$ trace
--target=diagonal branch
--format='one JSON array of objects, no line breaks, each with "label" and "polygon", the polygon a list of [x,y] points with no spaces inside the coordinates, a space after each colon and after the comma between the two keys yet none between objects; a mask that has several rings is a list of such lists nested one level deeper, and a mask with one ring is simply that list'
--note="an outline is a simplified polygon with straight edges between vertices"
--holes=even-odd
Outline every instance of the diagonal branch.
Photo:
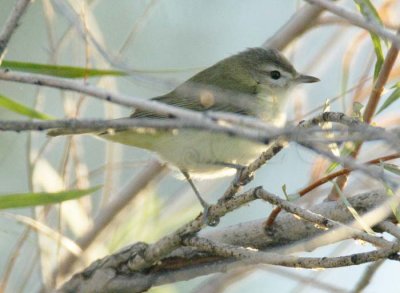
[{"label": "diagonal branch", "polygon": [[[153,179],[164,169],[164,166],[153,159],[141,173],[137,175],[116,195],[116,199],[109,204],[102,210],[98,212],[98,217],[94,219],[94,225],[79,238],[74,241],[76,242],[83,252],[87,250],[100,234],[122,209],[128,205],[151,181]],[[64,275],[70,272],[73,266],[78,259],[76,255],[68,254],[61,261],[56,270],[53,274],[59,274]]]},{"label": "diagonal branch", "polygon": [[324,9],[320,7],[313,5],[305,5],[290,18],[290,20],[286,23],[278,30],[268,39],[263,43],[262,47],[272,47],[276,48],[280,50],[284,49],[288,44],[298,37],[311,28],[313,23],[323,11]]},{"label": "diagonal branch", "polygon": [[[326,176],[319,179],[300,190],[297,194],[301,197],[305,195],[316,188],[342,175],[346,175],[353,171],[353,169],[347,168],[342,169],[342,170],[329,174]],[[400,157],[400,153],[396,153],[391,155],[390,155],[371,160],[365,163],[370,165],[373,164],[378,164],[382,162],[397,159]],[[271,213],[268,218],[266,222],[267,227],[271,226],[282,209],[280,207],[276,207]]]},{"label": "diagonal branch", "polygon": [[[392,45],[388,52],[386,56],[383,64],[372,90],[369,98],[368,103],[364,111],[363,118],[364,122],[370,124],[374,115],[376,111],[377,106],[379,102],[385,85],[393,68],[398,55],[399,50],[399,46]],[[336,183],[339,189],[343,189],[346,184],[348,179],[348,175],[343,175],[337,178]],[[329,200],[337,200],[339,196],[336,188],[332,188],[328,197]],[[357,157],[361,149],[362,143],[358,143],[350,155],[354,158]]]},{"label": "diagonal branch", "polygon": [[[182,247],[175,251],[167,257],[153,263],[150,267],[131,269],[129,263],[138,256],[143,257],[148,247],[142,244],[136,244],[94,263],[81,273],[77,274],[61,288],[60,292],[92,292],[97,289],[101,292],[115,292],[118,286],[122,286],[130,292],[138,292],[154,286],[191,278],[215,272],[230,270],[245,265],[265,263],[279,265],[309,268],[324,267],[334,267],[352,265],[388,258],[399,250],[399,244],[384,241],[384,248],[361,254],[331,258],[303,258],[284,254],[285,250],[270,252],[256,251],[260,249],[279,247],[317,235],[331,235],[330,231],[324,232],[312,222],[299,219],[288,213],[283,213],[278,218],[276,224],[272,229],[265,231],[263,227],[263,219],[259,220],[201,233],[198,238],[192,238],[190,234],[182,235],[175,249],[182,244],[197,246],[201,249]],[[342,223],[347,223],[352,220],[352,216],[344,204],[336,202],[325,202],[311,209],[313,213],[334,221]],[[387,197],[384,193],[372,192],[356,196],[349,199],[353,207],[361,214],[367,213],[386,201]],[[355,233],[348,233],[337,238],[322,237],[323,241],[319,243],[317,247],[353,237]],[[307,251],[316,247],[301,245],[300,249]],[[259,189],[252,192],[258,193],[263,191]],[[252,246],[252,250],[243,248]]]},{"label": "diagonal branch", "polygon": [[18,23],[20,19],[26,10],[31,1],[32,0],[18,0],[15,5],[11,13],[6,21],[4,26],[1,32],[0,33],[0,64],[5,52],[5,50],[8,44],[11,37],[18,25]]},{"label": "diagonal branch", "polygon": [[335,4],[331,1],[325,0],[304,0],[309,3],[323,8],[336,15],[345,19],[354,25],[360,27],[377,34],[377,35],[392,42],[395,47],[400,48],[400,40],[399,36],[398,36],[379,25],[377,23],[365,20],[364,18],[354,13]]}]

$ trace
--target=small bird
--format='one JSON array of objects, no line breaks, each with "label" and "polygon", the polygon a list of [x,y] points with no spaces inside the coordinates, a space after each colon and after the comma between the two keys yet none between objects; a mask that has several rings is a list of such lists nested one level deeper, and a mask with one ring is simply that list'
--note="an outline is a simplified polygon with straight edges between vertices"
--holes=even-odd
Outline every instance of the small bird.
[{"label": "small bird", "polygon": [[[164,95],[152,99],[156,101],[196,111],[214,111],[234,113],[258,118],[267,123],[277,126],[283,125],[285,117],[284,110],[288,94],[293,86],[303,83],[312,83],[320,80],[315,77],[298,73],[293,66],[278,50],[271,48],[251,48],[225,59],[198,73],[172,91]],[[131,128],[126,130],[116,131],[101,131],[95,134],[99,137],[116,142],[149,150],[157,153],[159,157],[181,171],[188,180],[204,208],[208,208],[207,204],[202,198],[191,180],[191,176],[197,178],[214,178],[234,174],[240,166],[245,166],[258,157],[269,146],[242,138],[229,136],[227,134],[195,129],[181,129],[167,130],[139,129]],[[129,117],[139,118],[174,119],[174,118],[148,111],[138,109]],[[54,129],[47,133],[52,136],[74,133],[69,130]]]}]

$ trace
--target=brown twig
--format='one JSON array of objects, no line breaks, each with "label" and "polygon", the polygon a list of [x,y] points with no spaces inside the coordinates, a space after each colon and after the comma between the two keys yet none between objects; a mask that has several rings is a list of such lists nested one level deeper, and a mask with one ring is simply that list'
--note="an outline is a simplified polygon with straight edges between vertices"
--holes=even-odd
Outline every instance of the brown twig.
[{"label": "brown twig", "polygon": [[[299,196],[301,197],[318,187],[326,183],[331,180],[340,176],[346,175],[353,171],[354,170],[349,168],[345,168],[341,170],[330,174],[312,183],[298,192]],[[370,165],[399,158],[400,157],[400,153],[396,153],[394,154],[393,154],[371,160],[365,163],[366,164]],[[281,209],[280,207],[276,207],[270,214],[265,224],[266,227],[270,227],[274,222],[279,213],[280,213]]]},{"label": "brown twig", "polygon": [[[369,124],[371,121],[377,108],[377,106],[380,100],[382,92],[391,72],[398,55],[398,48],[393,44],[388,51],[383,64],[380,72],[376,80],[363,115],[364,122]],[[342,190],[347,182],[348,178],[347,174],[341,176],[337,178],[336,183],[338,187]],[[349,155],[354,158],[358,157],[362,144],[363,143],[357,143],[353,152]],[[336,189],[334,187],[328,196],[328,200],[338,200],[339,196]],[[400,31],[398,31],[398,36]]]}]

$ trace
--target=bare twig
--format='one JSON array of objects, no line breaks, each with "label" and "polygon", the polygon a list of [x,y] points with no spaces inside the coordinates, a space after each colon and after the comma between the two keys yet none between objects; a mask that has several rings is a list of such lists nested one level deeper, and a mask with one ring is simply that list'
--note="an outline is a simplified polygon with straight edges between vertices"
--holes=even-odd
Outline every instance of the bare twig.
[{"label": "bare twig", "polygon": [[[61,292],[75,292],[94,291],[94,288],[98,288],[99,292],[116,290],[117,286],[129,286],[130,290],[134,288],[139,291],[158,285],[191,278],[197,276],[219,271],[227,271],[245,265],[265,263],[278,265],[311,268],[323,268],[353,265],[386,258],[397,252],[400,247],[397,243],[389,244],[389,247],[370,252],[332,258],[301,258],[274,253],[261,252],[257,250],[267,247],[281,247],[285,243],[307,238],[316,233],[321,233],[320,229],[316,228],[315,224],[294,218],[291,214],[285,214],[278,217],[277,228],[266,232],[262,228],[262,221],[245,223],[222,229],[219,233],[215,231],[204,232],[199,237],[208,238],[211,242],[203,242],[204,245],[211,243],[211,255],[197,254],[192,250],[180,249],[167,258],[155,263],[143,274],[141,269],[131,271],[128,265],[131,259],[136,258],[138,253],[142,257],[148,248],[140,244],[129,247],[116,254],[94,263],[83,272],[76,275],[62,287]],[[351,221],[352,217],[344,205],[336,202],[327,202],[320,205],[318,209],[313,209],[314,213],[342,222]],[[371,193],[354,197],[349,199],[354,208],[362,212],[366,212],[385,201],[387,197],[383,194]],[[347,238],[343,235],[339,238],[329,238],[330,232],[324,232],[322,237],[327,240],[324,245]],[[229,258],[215,258],[215,249],[219,250]],[[180,242],[190,240],[190,234],[182,235]],[[230,256],[240,257],[239,261],[233,260]],[[242,247],[254,247],[253,251]],[[202,251],[208,251],[207,247],[203,246]],[[311,249],[303,245],[300,249]],[[197,242],[197,246],[201,244]]]},{"label": "bare twig", "polygon": [[385,85],[387,82],[390,74],[395,64],[399,51],[399,49],[392,45],[385,57],[385,60],[372,90],[366,107],[364,112],[363,117],[364,122],[369,123],[371,122],[374,115],[382,93]]},{"label": "bare twig", "polygon": [[[272,227],[265,230],[263,219],[243,223],[229,227],[200,232],[199,236],[211,239],[215,241],[248,247],[253,247],[259,249],[266,249],[275,248],[286,252],[289,247],[279,248],[287,244],[292,243],[302,239],[308,239],[323,231],[312,222],[293,217],[291,213],[283,212],[277,218],[275,223]],[[308,209],[309,211],[340,223],[348,223],[354,220],[347,208],[343,203],[335,202],[324,202]],[[370,211],[379,206],[383,206],[390,212],[390,208],[385,202],[388,198],[384,192],[370,192],[358,196],[350,197],[349,200],[354,209],[364,216],[365,212]],[[345,238],[341,237],[333,239],[331,237],[327,242],[327,237],[323,238],[318,247],[327,244],[345,239],[349,236],[347,233]],[[290,247],[290,251],[301,251],[315,249],[315,246],[303,246],[296,250]],[[376,224],[373,220],[381,221],[383,220],[376,217],[369,222],[372,227]],[[388,217],[386,213],[389,222],[394,220],[393,216]],[[325,232],[321,235],[327,236],[330,232]]]},{"label": "bare twig", "polygon": [[390,234],[398,239],[400,239],[400,231],[399,227],[395,224],[389,221],[384,221],[378,225],[377,224],[377,228],[381,230]]},{"label": "bare twig", "polygon": [[387,30],[381,26],[376,24],[375,22],[371,22],[356,14],[335,4],[330,1],[326,0],[304,0],[307,2],[319,6],[340,17],[344,18],[351,23],[356,26],[363,28],[376,34],[386,39],[391,41],[395,47],[400,48],[400,38],[393,33]]},{"label": "bare twig", "polygon": [[[330,15],[326,15],[328,16],[321,17],[317,20],[316,24],[319,25],[336,25],[347,26],[352,25],[346,19],[336,16]],[[383,19],[384,26],[389,29],[395,30],[399,27],[393,21],[389,22],[390,20]]]},{"label": "bare twig", "polygon": [[[399,134],[399,130],[395,128],[389,131],[381,127],[359,124],[356,119],[350,118],[341,113],[331,112],[326,112],[308,121],[303,123],[298,127],[289,125],[283,128],[273,126],[255,118],[232,114],[228,115],[229,119],[225,121],[227,115],[222,113],[216,113],[212,115],[205,114],[202,118],[192,120],[187,118],[181,119],[129,118],[108,120],[98,119],[76,119],[42,121],[0,120],[0,131],[38,131],[49,130],[48,136],[83,134],[95,134],[105,132],[113,133],[113,131],[139,128],[141,132],[148,128],[151,132],[155,129],[167,130],[184,128],[188,128],[212,131],[220,133],[224,133],[230,136],[236,136],[268,145],[273,141],[279,138],[297,142],[311,142],[328,144],[333,142],[338,143],[351,140],[354,141],[360,141],[383,140],[397,148],[400,141]],[[320,121],[327,122],[334,122],[348,126],[349,130],[343,130],[343,128],[334,128],[327,130],[316,126]],[[323,134],[327,132],[334,133],[335,137],[321,137],[317,134]],[[212,116],[213,120],[207,120],[208,116]],[[230,123],[219,123],[222,121]],[[216,117],[222,117],[217,120]]]},{"label": "bare twig", "polygon": [[[386,248],[368,252],[329,258],[284,256],[272,253],[245,251],[242,247],[238,253],[235,248],[222,247],[224,251],[242,255],[244,257],[239,261],[226,260],[194,265],[185,271],[174,270],[160,271],[156,271],[144,274],[142,273],[134,273],[129,276],[114,274],[111,268],[107,270],[89,272],[85,275],[77,276],[69,282],[64,285],[58,292],[105,292],[143,292],[154,286],[165,284],[173,282],[186,280],[195,276],[204,275],[214,272],[225,272],[240,267],[263,263],[291,267],[315,269],[322,268],[330,268],[357,265],[382,259],[389,258],[399,250],[400,244],[395,244],[390,248]],[[218,243],[215,247],[219,248]]]},{"label": "bare twig", "polygon": [[18,0],[15,5],[11,13],[6,21],[4,26],[1,32],[0,33],[0,64],[4,54],[5,50],[11,37],[18,25],[18,23],[20,19],[26,10],[31,1],[32,0]]},{"label": "bare twig", "polygon": [[319,228],[324,229],[340,228],[345,229],[347,235],[353,235],[349,237],[357,238],[366,241],[375,245],[379,247],[388,247],[390,244],[390,242],[362,231],[342,224],[331,220],[318,214],[314,213],[295,205],[272,194],[261,189],[258,189],[256,193],[258,197],[272,204],[280,207],[290,213],[298,216],[313,223],[317,224]]},{"label": "bare twig", "polygon": [[312,23],[316,20],[323,10],[323,9],[317,6],[310,5],[306,5],[298,11],[297,11],[295,15],[291,17],[289,21],[282,26],[275,34],[263,43],[262,47],[274,47],[281,50],[287,46],[290,42],[297,38],[311,27]]},{"label": "bare twig", "polygon": [[[75,242],[81,248],[83,252],[89,248],[89,247],[106,227],[125,206],[136,197],[136,195],[148,185],[152,179],[156,177],[163,170],[163,166],[154,159],[141,173],[137,175],[116,195],[116,199],[105,207],[103,211],[99,211],[98,216],[94,221],[93,227],[88,231],[84,233],[82,237],[78,238]],[[77,259],[75,255],[72,254],[68,254],[59,265],[55,274],[59,274],[64,275],[70,272]]]},{"label": "bare twig", "polygon": [[[370,95],[368,102],[363,115],[363,119],[366,124],[371,122],[381,97],[382,92],[392,70],[398,55],[399,47],[394,45],[393,44],[387,53],[384,62],[375,83]],[[336,179],[336,183],[339,189],[343,189],[346,184],[348,179],[348,175],[343,175]],[[328,196],[328,200],[338,200],[339,196],[336,189],[332,188]],[[357,157],[361,149],[362,143],[356,144],[354,149],[349,156]]]},{"label": "bare twig", "polygon": [[[200,231],[200,230],[205,224],[203,220],[202,213],[197,218],[184,225],[173,233],[162,238],[158,241],[147,248],[141,255],[137,255],[129,261],[128,266],[130,270],[137,271],[149,267],[159,260],[173,251],[181,244],[182,239],[188,235],[191,235]],[[252,189],[235,198],[210,206],[209,213],[209,218],[219,218],[223,216],[227,213],[238,208],[243,205],[257,199],[256,193],[256,189]]]},{"label": "bare twig", "polygon": [[287,144],[286,140],[281,139],[277,139],[271,143],[268,147],[266,151],[261,154],[257,159],[247,166],[242,169],[238,170],[238,174],[231,182],[229,186],[224,193],[224,195],[218,200],[221,202],[226,200],[234,196],[238,191],[240,187],[249,183],[253,178],[253,173],[257,170],[269,160],[282,150]]},{"label": "bare twig", "polygon": [[364,272],[361,278],[358,282],[356,286],[352,292],[357,293],[359,293],[363,291],[369,284],[371,280],[374,275],[378,270],[381,266],[383,264],[384,260],[379,260],[375,262],[371,264],[370,264]]},{"label": "bare twig", "polygon": [[295,270],[288,269],[275,266],[266,266],[262,265],[260,266],[238,268],[223,274],[218,274],[205,280],[198,285],[191,293],[201,293],[205,292],[216,293],[222,293],[226,292],[227,287],[231,287],[256,271],[259,272],[264,271],[267,276],[274,274],[282,278],[301,283],[312,284],[313,288],[317,288],[323,290],[323,292],[338,293],[347,293],[349,292],[339,286],[333,285],[314,277],[307,277],[300,272],[296,272]]},{"label": "bare twig", "polygon": [[4,292],[7,288],[8,282],[17,259],[22,248],[30,234],[32,230],[28,227],[26,227],[21,234],[15,245],[13,250],[8,257],[7,261],[5,263],[4,267],[4,271],[1,278],[0,285],[0,292]]},{"label": "bare twig", "polygon": [[[285,266],[289,267],[316,268],[341,267],[342,266],[355,265],[354,260],[350,260],[349,256],[316,258],[300,257],[290,256],[267,252],[263,252],[258,250],[221,243],[215,242],[205,238],[195,237],[191,237],[183,240],[184,245],[195,247],[202,251],[215,255],[242,260],[242,264],[269,264]],[[375,254],[377,260],[387,256],[391,253],[396,252],[400,249],[400,242],[394,242],[382,249],[370,252],[368,257],[370,262],[371,254]],[[360,256],[363,254],[353,254],[356,255]],[[368,255],[364,254],[362,258]]]},{"label": "bare twig", "polygon": [[[316,188],[342,175],[344,175],[348,174],[354,170],[347,168],[345,168],[341,170],[330,174],[315,181],[299,191],[297,194],[301,197],[305,195]],[[399,158],[400,157],[400,153],[390,155],[386,156],[377,158],[378,159],[371,160],[365,163],[366,164],[378,164],[381,162],[387,161]],[[266,222],[266,226],[271,226],[282,209],[280,207],[276,207],[270,214]]]},{"label": "bare twig", "polygon": [[134,107],[140,109],[173,116],[181,118],[185,117],[193,120],[201,118],[203,116],[200,112],[193,111],[180,107],[175,107],[152,100],[148,100],[121,94],[78,82],[65,79],[37,74],[23,73],[11,72],[8,70],[0,70],[0,80],[4,80],[50,87],[77,92],[89,95],[104,101],[106,101],[128,107]]},{"label": "bare twig", "polygon": [[369,176],[374,179],[379,179],[386,183],[388,187],[394,189],[392,190],[397,190],[399,183],[391,177],[384,173],[382,169],[377,168],[373,166],[366,166],[357,162],[357,161],[350,157],[340,157],[336,156],[330,152],[315,145],[307,143],[299,142],[299,144],[310,150],[331,160],[332,161],[340,163],[343,167],[352,169],[357,170]]}]

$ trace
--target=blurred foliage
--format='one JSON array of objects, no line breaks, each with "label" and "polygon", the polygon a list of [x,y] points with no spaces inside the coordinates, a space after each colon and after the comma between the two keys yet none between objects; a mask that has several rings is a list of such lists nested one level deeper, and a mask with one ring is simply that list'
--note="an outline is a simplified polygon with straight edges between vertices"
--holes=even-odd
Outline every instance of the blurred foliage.
[{"label": "blurred foliage", "polygon": [[26,116],[33,119],[47,120],[51,120],[56,118],[52,116],[44,113],[42,113],[21,103],[15,101],[5,96],[1,95],[0,96],[0,107],[2,107],[13,112]]}]

